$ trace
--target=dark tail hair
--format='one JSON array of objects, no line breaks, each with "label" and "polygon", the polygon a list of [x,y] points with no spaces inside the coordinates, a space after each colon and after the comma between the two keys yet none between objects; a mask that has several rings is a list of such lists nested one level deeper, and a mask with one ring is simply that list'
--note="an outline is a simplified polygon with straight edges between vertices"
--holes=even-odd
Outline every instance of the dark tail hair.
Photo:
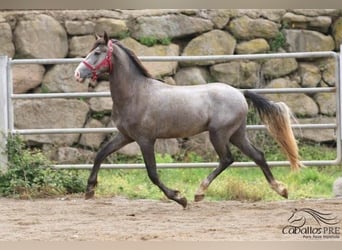
[{"label": "dark tail hair", "polygon": [[278,143],[281,147],[290,162],[292,170],[299,170],[299,168],[303,166],[300,160],[297,143],[291,127],[291,118],[292,114],[289,107],[285,103],[281,102],[274,103],[268,100],[262,96],[257,94],[250,91],[245,91],[244,96],[248,99],[250,99],[257,110],[263,123],[265,124],[268,130],[272,136]]}]

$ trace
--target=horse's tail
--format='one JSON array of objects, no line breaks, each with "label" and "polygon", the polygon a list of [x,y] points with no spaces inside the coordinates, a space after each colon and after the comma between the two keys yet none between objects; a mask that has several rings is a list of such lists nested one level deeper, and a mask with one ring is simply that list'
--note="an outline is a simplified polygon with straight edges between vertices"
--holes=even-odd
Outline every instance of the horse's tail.
[{"label": "horse's tail", "polygon": [[265,124],[268,130],[272,136],[278,143],[281,147],[290,162],[292,170],[299,170],[303,166],[300,160],[297,143],[291,127],[291,112],[289,108],[285,103],[281,102],[274,103],[268,100],[260,95],[249,91],[245,91],[244,96],[248,99],[250,99],[257,110],[263,123]]}]

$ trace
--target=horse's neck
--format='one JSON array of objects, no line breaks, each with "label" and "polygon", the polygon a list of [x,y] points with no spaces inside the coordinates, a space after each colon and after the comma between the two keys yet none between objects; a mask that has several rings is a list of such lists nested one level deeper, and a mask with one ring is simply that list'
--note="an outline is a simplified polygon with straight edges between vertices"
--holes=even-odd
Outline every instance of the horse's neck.
[{"label": "horse's neck", "polygon": [[149,79],[142,75],[135,67],[135,65],[116,65],[119,66],[114,69],[110,78],[110,84],[111,92],[113,97],[117,103],[123,103],[131,100],[133,96],[136,96],[140,94],[141,87],[148,82]]},{"label": "horse's neck", "polygon": [[151,79],[145,76],[141,70],[129,55],[121,48],[117,47],[116,54],[117,55],[113,55],[113,70],[110,77],[110,82],[112,95],[115,100],[118,104],[123,103],[125,106],[127,102],[131,101],[133,96],[137,96],[141,94],[142,90],[146,88],[143,87],[148,84]]}]

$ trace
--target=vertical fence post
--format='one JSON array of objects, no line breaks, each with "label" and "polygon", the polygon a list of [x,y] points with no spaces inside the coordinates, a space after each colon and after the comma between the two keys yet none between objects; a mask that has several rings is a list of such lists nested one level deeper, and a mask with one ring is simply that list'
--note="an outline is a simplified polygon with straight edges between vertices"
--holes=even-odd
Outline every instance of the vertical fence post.
[{"label": "vertical fence post", "polygon": [[336,139],[341,141],[340,142],[341,148],[338,149],[341,156],[340,159],[340,165],[342,162],[342,44],[340,44],[340,50],[338,63],[336,77],[337,77],[336,81],[338,85],[339,92],[337,93],[339,96],[337,100],[340,102],[336,105],[339,105],[339,120],[337,120],[337,121],[339,128],[338,134],[339,138]]},{"label": "vertical fence post", "polygon": [[7,163],[6,142],[8,131],[8,99],[7,78],[8,56],[0,56],[0,171],[6,171],[7,169]]}]

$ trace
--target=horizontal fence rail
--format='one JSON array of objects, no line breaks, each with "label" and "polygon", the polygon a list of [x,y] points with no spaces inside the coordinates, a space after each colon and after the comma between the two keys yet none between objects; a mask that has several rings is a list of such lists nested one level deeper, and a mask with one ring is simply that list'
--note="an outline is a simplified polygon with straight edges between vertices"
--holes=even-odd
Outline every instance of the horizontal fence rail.
[{"label": "horizontal fence rail", "polygon": [[[149,62],[153,61],[160,62],[176,61],[180,62],[189,61],[216,61],[220,62],[236,60],[258,60],[278,58],[314,58],[333,57],[336,62],[336,72],[335,76],[336,82],[336,87],[298,88],[281,88],[273,89],[269,88],[251,89],[253,92],[261,94],[277,94],[281,93],[285,94],[301,93],[312,94],[324,92],[327,93],[336,93],[337,98],[336,109],[336,123],[320,124],[291,124],[294,129],[335,129],[337,138],[337,158],[333,160],[302,161],[303,165],[310,166],[335,165],[341,163],[341,112],[340,101],[341,99],[340,76],[342,68],[340,61],[341,59],[339,54],[331,51],[323,51],[321,52],[276,53],[265,54],[239,55],[190,56],[139,56],[138,58],[143,61]],[[25,94],[13,94],[13,91],[9,91],[9,99],[8,104],[9,108],[8,129],[11,133],[15,133],[24,135],[45,134],[60,134],[83,133],[113,133],[118,131],[117,128],[81,128],[27,129],[15,129],[13,118],[13,105],[12,100],[25,99],[69,98],[91,98],[110,97],[110,92],[84,92],[62,93],[47,93]],[[9,60],[9,65],[26,64],[42,64],[46,65],[53,64],[74,64],[82,62],[83,58],[73,58],[71,59],[19,59]],[[157,167],[164,168],[210,168],[217,167],[218,162],[203,162],[201,163],[160,163]],[[102,164],[102,168],[127,169],[140,169],[145,168],[145,164]],[[92,167],[92,164],[57,164],[52,166],[57,169],[87,169]],[[247,167],[256,166],[254,162],[236,162],[231,166],[238,167]],[[289,161],[271,161],[267,163],[271,166],[289,166]],[[261,125],[248,125],[247,130],[265,130],[267,126]],[[8,88],[13,90],[11,73],[9,69],[8,76]],[[241,89],[242,92],[246,90]]]},{"label": "horizontal fence rail", "polygon": [[[71,93],[51,93],[39,94],[41,93],[33,94],[12,94],[12,99],[39,99],[62,98],[80,98],[103,97],[111,97],[110,92],[73,92]],[[288,94],[295,93],[304,93],[311,94],[324,92],[327,93],[332,92],[336,92],[336,87],[319,87],[317,88],[286,88],[276,89],[272,88],[254,89],[249,89],[256,93],[261,94],[269,94],[290,93]],[[243,89],[239,89],[243,92],[246,91]]]},{"label": "horizontal fence rail", "polygon": [[[196,163],[157,163],[158,168],[170,169],[175,168],[214,168],[218,166],[218,162],[200,162]],[[145,164],[141,163],[135,163],[133,164],[101,164],[101,168],[106,169],[145,169]],[[318,160],[316,161],[300,161],[306,166],[320,166],[335,165],[339,164],[339,160]],[[53,168],[58,169],[71,169],[71,165],[73,169],[88,169],[92,168],[92,164],[60,164],[56,165],[52,165]],[[278,166],[283,167],[291,166],[288,161],[267,161],[268,165],[272,167]],[[257,165],[253,162],[235,162],[229,167],[256,167]]]},{"label": "horizontal fence rail", "polygon": [[[176,62],[193,61],[220,61],[225,60],[229,61],[234,60],[254,60],[263,59],[286,58],[313,58],[330,57],[334,57],[338,60],[339,54],[331,51],[323,51],[319,52],[306,52],[284,53],[255,54],[228,55],[220,55],[198,56],[137,56],[142,61],[150,62],[152,61],[159,62],[178,61]],[[69,59],[17,59],[11,60],[11,64],[67,64],[71,64],[80,63],[84,58],[71,58]]]},{"label": "horizontal fence rail", "polygon": [[[43,129],[13,129],[12,132],[13,133],[25,135],[44,134],[63,134],[86,133],[109,133],[118,132],[117,128],[113,127],[115,128],[71,128]],[[329,123],[327,124],[292,124],[291,127],[295,129],[336,129],[337,125],[333,123]],[[264,125],[247,125],[247,130],[266,130],[266,126]]]}]

